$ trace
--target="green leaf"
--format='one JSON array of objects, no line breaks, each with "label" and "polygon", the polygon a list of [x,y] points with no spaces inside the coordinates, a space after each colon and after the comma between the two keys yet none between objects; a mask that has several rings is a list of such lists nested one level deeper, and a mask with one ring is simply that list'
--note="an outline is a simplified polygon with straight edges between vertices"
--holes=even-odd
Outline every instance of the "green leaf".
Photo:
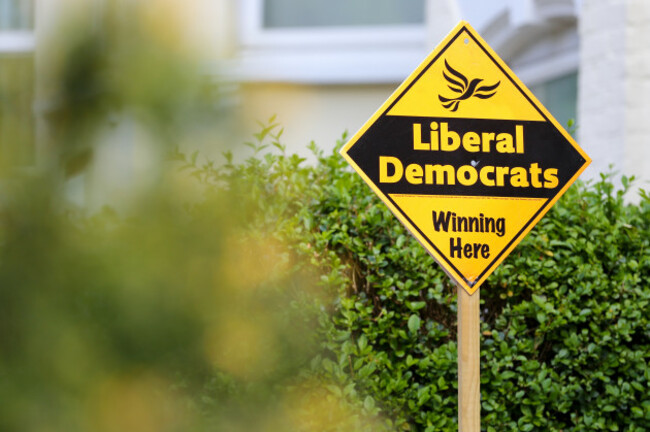
[{"label": "green leaf", "polygon": [[420,329],[421,321],[420,317],[416,314],[412,314],[409,318],[408,322],[408,326],[409,330],[411,333],[415,333]]},{"label": "green leaf", "polygon": [[375,402],[373,398],[370,396],[366,396],[363,403],[364,409],[368,410],[366,411],[371,411],[375,406]]},{"label": "green leaf", "polygon": [[362,334],[359,338],[357,342],[358,345],[360,350],[363,351],[364,349],[367,345],[367,338],[365,334]]}]

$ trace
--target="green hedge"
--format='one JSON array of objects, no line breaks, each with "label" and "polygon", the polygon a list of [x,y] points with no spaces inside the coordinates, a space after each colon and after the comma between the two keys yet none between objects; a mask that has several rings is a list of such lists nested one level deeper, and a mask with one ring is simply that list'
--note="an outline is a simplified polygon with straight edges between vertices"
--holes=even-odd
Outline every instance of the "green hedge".
[{"label": "green hedge", "polygon": [[[432,259],[335,151],[326,155],[311,145],[316,157],[308,164],[298,156],[285,154],[279,127],[271,122],[254,137],[254,156],[242,162],[212,163],[176,152],[171,169],[161,168],[161,179],[120,214],[108,209],[91,216],[66,204],[57,170],[30,173],[5,185],[0,225],[0,431],[44,430],[63,431],[198,431],[205,430],[298,432],[457,431],[456,301],[454,287]],[[628,179],[616,190],[606,176],[599,183],[574,185],[482,287],[482,424],[485,431],[535,431],[650,430],[649,357],[650,196],[642,194],[634,206],[623,201]]]},{"label": "green hedge", "polygon": [[[650,431],[650,368],[650,329],[648,309],[650,298],[650,197],[642,192],[637,204],[626,204],[624,197],[630,181],[623,176],[621,187],[615,188],[605,174],[599,182],[574,185],[481,287],[481,374],[482,428],[488,431]],[[263,211],[255,224],[268,226],[321,269],[321,285],[338,293],[326,318],[322,318],[323,351],[311,364],[311,373],[337,383],[327,388],[337,397],[363,407],[365,414],[380,417],[388,430],[456,431],[457,427],[456,290],[438,266],[336,152],[329,155],[317,152],[316,166],[303,165],[297,156],[284,156],[276,126],[270,124],[251,146],[260,152],[267,141],[280,149],[282,154],[250,159],[242,165],[228,165],[219,177],[231,188],[256,191],[252,200],[241,204],[257,206]]]}]

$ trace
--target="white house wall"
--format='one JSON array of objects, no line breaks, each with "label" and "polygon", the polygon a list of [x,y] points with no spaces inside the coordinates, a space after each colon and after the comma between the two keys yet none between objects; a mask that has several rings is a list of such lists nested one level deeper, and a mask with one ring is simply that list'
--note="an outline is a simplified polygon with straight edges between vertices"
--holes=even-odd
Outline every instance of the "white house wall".
[{"label": "white house wall", "polygon": [[[322,148],[330,150],[344,131],[355,133],[457,22],[461,18],[456,0],[428,0],[426,10],[426,27],[421,29],[379,32],[375,36],[365,31],[355,35],[355,30],[339,30],[335,33],[307,34],[293,36],[276,32],[265,35],[252,30],[240,37],[242,41],[239,54],[225,65],[226,75],[239,82],[240,89],[235,95],[240,123],[240,141],[247,139],[256,131],[257,123],[275,115],[285,128],[283,139],[289,151],[310,157],[306,147],[312,139]],[[254,20],[249,16],[240,17],[244,27],[254,27]],[[239,7],[240,13],[255,13],[255,7]],[[253,4],[255,1],[245,0],[240,5]]]},{"label": "white house wall", "polygon": [[[302,40],[293,41],[285,35],[276,35],[282,42],[274,46],[255,32],[244,40],[239,54],[230,65],[233,77],[239,80],[241,88],[237,94],[242,134],[241,139],[247,138],[256,128],[256,120],[263,120],[275,114],[285,127],[284,139],[290,151],[306,154],[305,146],[312,138],[323,148],[330,149],[343,131],[355,132],[460,19],[468,20],[526,83],[531,86],[575,72],[579,63],[579,46],[576,25],[576,0],[503,0],[486,2],[479,0],[430,0],[427,4],[427,32],[423,37],[371,44],[364,49],[356,50],[341,35],[330,37],[331,46],[321,45],[319,51],[309,51]],[[244,17],[248,26],[252,25],[250,17]],[[241,12],[252,13],[246,7]],[[255,1],[245,0],[244,4]]]},{"label": "white house wall", "polygon": [[585,174],[595,177],[600,172],[607,171],[611,163],[619,173],[638,176],[641,181],[638,185],[647,189],[650,175],[650,59],[650,3],[646,0],[584,0],[580,23],[581,51],[579,86],[579,141],[595,161]]},{"label": "white house wall", "polygon": [[277,121],[281,123],[285,130],[282,139],[290,152],[296,152],[304,156],[311,157],[306,145],[313,139],[322,150],[331,150],[344,131],[355,133],[394,91],[396,85],[303,85],[274,83],[256,84],[242,84],[239,94],[241,95],[240,116],[245,133],[250,133],[257,128],[254,119],[264,121],[273,115],[277,115]]}]

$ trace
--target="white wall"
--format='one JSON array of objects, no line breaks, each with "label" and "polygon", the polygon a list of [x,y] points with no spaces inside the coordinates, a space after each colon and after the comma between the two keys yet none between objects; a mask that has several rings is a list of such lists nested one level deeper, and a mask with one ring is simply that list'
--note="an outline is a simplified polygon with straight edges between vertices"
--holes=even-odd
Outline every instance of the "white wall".
[{"label": "white wall", "polygon": [[[308,144],[312,139],[323,149],[330,150],[344,131],[355,133],[461,18],[456,0],[427,0],[425,29],[392,34],[389,29],[379,31],[377,40],[370,36],[365,29],[339,29],[332,33],[304,33],[298,36],[281,33],[266,35],[255,32],[245,33],[250,17],[240,17],[244,22],[244,38],[239,53],[232,61],[226,63],[225,73],[239,83],[239,89],[232,94],[239,125],[239,135],[235,140],[242,142],[258,129],[257,120],[264,121],[274,114],[285,129],[283,140],[289,151],[309,157]],[[240,13],[250,13],[251,8],[239,8]],[[247,0],[243,5],[252,3]]]},{"label": "white wall", "polygon": [[616,170],[625,175],[634,175],[640,178],[639,187],[648,188],[650,179],[650,100],[650,12],[650,3],[646,0],[583,0],[580,24],[581,49],[579,87],[579,141],[585,150],[593,159],[592,165],[584,174],[593,178],[600,172],[607,171],[609,164],[614,164]]},{"label": "white wall", "polygon": [[253,84],[243,84],[239,92],[240,97],[239,116],[241,123],[241,139],[250,139],[248,135],[258,129],[256,120],[264,121],[273,115],[277,115],[277,121],[281,123],[285,130],[282,140],[290,152],[296,152],[304,156],[310,157],[307,147],[311,140],[315,141],[319,148],[330,151],[345,130],[354,135],[396,88],[398,84],[376,85],[302,85],[277,83]]}]

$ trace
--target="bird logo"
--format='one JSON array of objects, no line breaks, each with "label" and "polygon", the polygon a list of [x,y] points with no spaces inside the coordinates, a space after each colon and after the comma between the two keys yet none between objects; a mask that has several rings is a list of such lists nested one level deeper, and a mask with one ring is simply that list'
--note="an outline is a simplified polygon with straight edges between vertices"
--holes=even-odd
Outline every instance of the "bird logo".
[{"label": "bird logo", "polygon": [[449,98],[439,95],[438,97],[444,108],[448,109],[453,112],[457,111],[461,102],[472,97],[476,97],[482,99],[486,99],[490,98],[496,94],[496,90],[500,83],[499,81],[492,85],[488,85],[478,86],[484,80],[481,78],[476,78],[469,81],[463,74],[452,68],[445,59],[445,69],[442,74],[448,83],[448,87],[454,92],[460,94],[457,98]]}]

